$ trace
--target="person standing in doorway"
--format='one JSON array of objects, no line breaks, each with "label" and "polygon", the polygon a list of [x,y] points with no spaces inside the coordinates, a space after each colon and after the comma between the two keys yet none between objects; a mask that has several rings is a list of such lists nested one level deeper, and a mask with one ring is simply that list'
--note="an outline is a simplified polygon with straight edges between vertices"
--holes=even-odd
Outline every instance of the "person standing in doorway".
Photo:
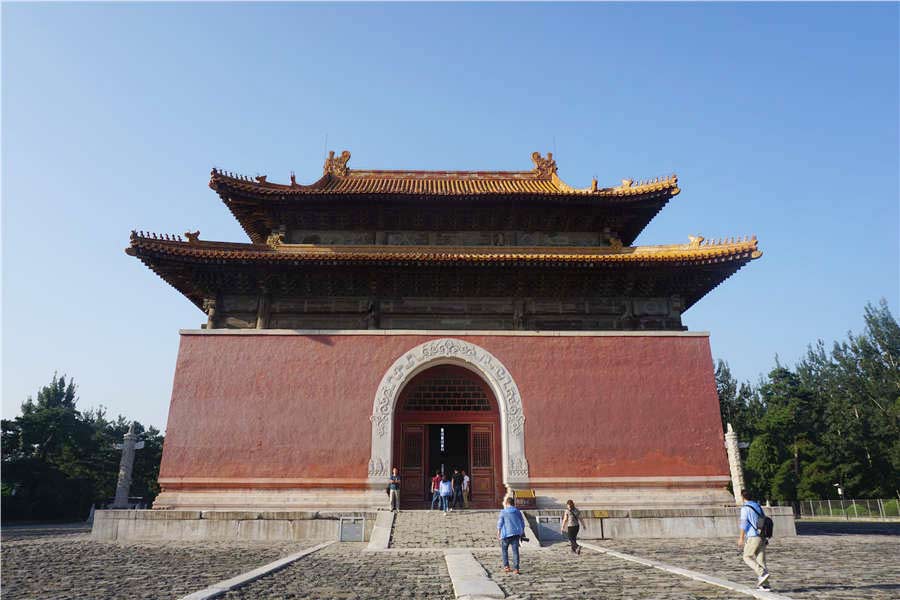
[{"label": "person standing in doorway", "polygon": [[433,496],[432,495],[431,509],[434,510],[436,506],[440,507],[440,490],[439,486],[442,479],[440,470],[437,470],[434,477],[432,478],[431,489]]},{"label": "person standing in doorway", "polygon": [[[520,536],[524,535],[525,529],[525,524],[523,515],[515,506],[514,498],[510,496],[505,499],[505,507],[500,513],[497,524],[497,536],[501,543],[501,548],[504,571],[520,574],[519,553]],[[512,570],[510,566],[508,552],[512,548]]]},{"label": "person standing in doorway", "polygon": [[399,512],[400,498],[401,479],[398,468],[393,467],[388,488],[389,492],[391,510]]},{"label": "person standing in doorway", "polygon": [[455,468],[453,472],[452,482],[453,492],[453,501],[451,509],[458,507],[463,504],[462,491],[463,477],[458,468]]},{"label": "person standing in doorway", "polygon": [[464,469],[461,472],[463,476],[462,486],[462,490],[464,503],[464,507],[467,509],[469,508],[470,496],[470,478]]},{"label": "person standing in doorway", "polygon": [[561,525],[561,532],[568,536],[570,543],[572,553],[581,554],[581,546],[577,544],[577,536],[580,529],[580,512],[575,506],[573,500],[569,499],[566,504],[566,508]]},{"label": "person standing in doorway", "polygon": [[759,503],[751,499],[748,491],[742,489],[741,496],[744,502],[740,512],[740,533],[738,545],[743,551],[743,560],[757,574],[757,589],[762,590],[772,589],[767,585],[770,576],[766,564],[765,550],[768,542],[760,533],[765,515]]},{"label": "person standing in doorway", "polygon": [[452,494],[452,484],[449,478],[445,472],[439,485],[439,490],[441,501],[441,506],[445,516],[448,515],[450,498]]}]

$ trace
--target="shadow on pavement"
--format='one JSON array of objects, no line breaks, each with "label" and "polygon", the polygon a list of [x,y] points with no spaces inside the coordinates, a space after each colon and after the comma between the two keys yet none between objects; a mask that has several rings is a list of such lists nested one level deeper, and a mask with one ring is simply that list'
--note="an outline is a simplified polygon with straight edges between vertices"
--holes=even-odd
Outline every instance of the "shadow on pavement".
[{"label": "shadow on pavement", "polygon": [[900,522],[849,521],[814,521],[796,520],[797,535],[883,535],[900,536]]}]

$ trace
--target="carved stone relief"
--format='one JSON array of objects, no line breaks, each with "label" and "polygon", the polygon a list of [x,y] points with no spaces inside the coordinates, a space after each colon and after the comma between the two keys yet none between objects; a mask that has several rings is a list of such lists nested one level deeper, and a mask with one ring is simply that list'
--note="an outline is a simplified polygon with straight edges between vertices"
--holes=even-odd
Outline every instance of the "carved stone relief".
[{"label": "carved stone relief", "polygon": [[442,364],[456,364],[468,368],[482,377],[491,387],[499,405],[501,422],[502,472],[503,483],[507,485],[527,485],[528,469],[524,443],[524,416],[521,397],[513,379],[504,365],[488,351],[476,345],[454,338],[444,338],[429,341],[413,348],[397,359],[384,376],[377,390],[372,415],[372,448],[369,466],[369,479],[382,479],[384,469],[389,469],[393,462],[392,445],[395,405],[402,389],[416,374],[430,367]]}]

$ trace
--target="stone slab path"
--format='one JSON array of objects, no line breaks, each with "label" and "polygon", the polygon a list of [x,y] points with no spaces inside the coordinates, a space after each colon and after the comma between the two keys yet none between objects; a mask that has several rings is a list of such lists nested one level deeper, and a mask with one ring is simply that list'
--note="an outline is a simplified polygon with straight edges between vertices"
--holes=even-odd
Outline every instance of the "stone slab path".
[{"label": "stone slab path", "polygon": [[477,600],[500,599],[505,598],[505,594],[499,586],[489,577],[484,569],[471,553],[448,550],[445,555],[449,575],[451,579],[455,596],[459,600]]}]

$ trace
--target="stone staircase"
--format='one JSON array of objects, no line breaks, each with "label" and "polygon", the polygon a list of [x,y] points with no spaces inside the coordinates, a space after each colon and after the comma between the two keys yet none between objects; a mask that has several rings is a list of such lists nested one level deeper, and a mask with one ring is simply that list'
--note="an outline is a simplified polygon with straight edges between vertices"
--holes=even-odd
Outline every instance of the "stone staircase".
[{"label": "stone staircase", "polygon": [[497,546],[496,527],[499,510],[467,510],[463,509],[444,514],[440,511],[418,510],[403,510],[396,514],[391,534],[390,548],[484,548]]}]

